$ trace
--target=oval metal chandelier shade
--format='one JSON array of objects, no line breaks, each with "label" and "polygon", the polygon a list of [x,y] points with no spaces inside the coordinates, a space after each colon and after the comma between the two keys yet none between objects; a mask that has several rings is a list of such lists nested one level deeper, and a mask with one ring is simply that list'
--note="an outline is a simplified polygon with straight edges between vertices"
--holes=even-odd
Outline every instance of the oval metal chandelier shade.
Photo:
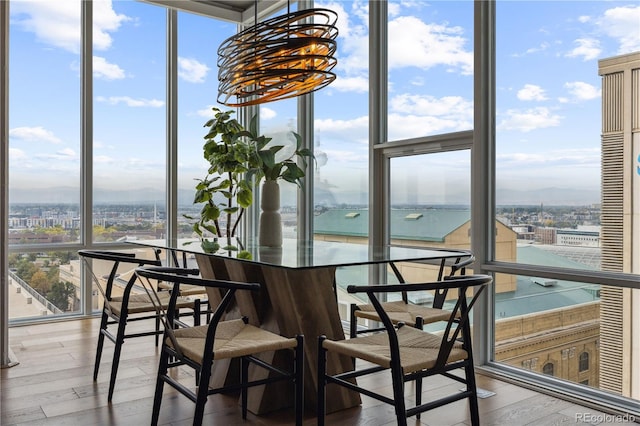
[{"label": "oval metal chandelier shade", "polygon": [[336,26],[337,15],[333,10],[317,8],[297,11],[263,21],[225,40],[218,49],[218,75],[219,85],[217,101],[221,104],[235,107],[259,104],[299,96],[323,88],[335,80],[336,75],[331,71],[338,62],[334,56],[337,49],[336,39],[339,31]]}]

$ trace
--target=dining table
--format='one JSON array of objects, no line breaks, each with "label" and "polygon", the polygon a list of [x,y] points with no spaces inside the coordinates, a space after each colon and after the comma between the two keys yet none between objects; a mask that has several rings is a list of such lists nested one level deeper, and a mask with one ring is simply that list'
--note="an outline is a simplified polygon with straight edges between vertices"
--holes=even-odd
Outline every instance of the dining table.
[{"label": "dining table", "polygon": [[[285,238],[281,247],[265,247],[245,241],[242,248],[249,258],[239,258],[236,250],[219,250],[214,253],[205,253],[197,240],[190,239],[166,240],[134,240],[133,244],[165,250],[173,261],[187,265],[190,261],[196,263],[203,278],[259,283],[262,289],[257,292],[242,291],[237,293],[234,307],[227,312],[227,318],[248,317],[250,323],[290,338],[301,333],[304,337],[304,392],[306,409],[315,412],[317,397],[317,341],[320,334],[334,340],[345,339],[343,323],[338,310],[337,286],[352,284],[336,282],[336,270],[343,268],[368,266],[362,273],[361,282],[376,276],[375,267],[381,277],[380,270],[390,263],[406,262],[430,264],[437,267],[471,256],[470,251],[455,249],[402,247],[389,245],[385,246],[318,240],[306,241]],[[280,382],[258,387],[249,394],[248,409],[256,415],[291,406],[293,399],[293,391]],[[342,387],[330,387],[326,400],[327,413],[356,406],[361,403],[359,394]],[[237,364],[221,361],[222,365],[214,366],[211,380],[217,385],[237,381]],[[353,370],[352,358],[330,354],[326,364],[329,374]],[[265,360],[285,369],[292,365],[292,354],[279,352],[261,355]],[[208,301],[214,306],[222,297],[221,293],[207,289]],[[250,379],[264,379],[268,373],[256,367],[250,374]]]}]

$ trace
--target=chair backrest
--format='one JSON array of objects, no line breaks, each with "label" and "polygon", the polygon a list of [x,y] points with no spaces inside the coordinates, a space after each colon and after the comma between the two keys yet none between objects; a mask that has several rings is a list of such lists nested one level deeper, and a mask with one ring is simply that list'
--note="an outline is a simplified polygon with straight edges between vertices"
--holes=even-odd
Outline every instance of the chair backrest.
[{"label": "chair backrest", "polygon": [[[346,290],[350,293],[366,293],[375,309],[388,334],[392,360],[399,360],[399,344],[396,329],[376,295],[397,292],[427,291],[441,289],[449,290],[457,289],[458,296],[442,334],[442,339],[435,368],[444,367],[457,339],[461,337],[466,348],[470,349],[469,320],[469,313],[481,293],[493,280],[491,276],[485,275],[465,275],[450,278],[440,281],[425,283],[360,286],[348,285]],[[474,289],[474,294],[469,297],[467,293],[469,289]],[[398,327],[405,326],[401,322]]]},{"label": "chair backrest", "polygon": [[[260,283],[245,283],[223,280],[207,279],[195,276],[200,273],[198,269],[190,269],[170,267],[148,266],[135,269],[136,275],[141,278],[144,287],[159,313],[164,324],[165,336],[171,340],[178,355],[182,355],[174,333],[175,323],[176,302],[180,291],[180,285],[192,285],[218,289],[226,292],[216,307],[210,306],[213,310],[207,329],[205,348],[212,348],[217,326],[222,319],[226,311],[233,299],[237,290],[243,290],[256,291],[260,289]],[[156,291],[157,286],[153,285],[152,280],[173,284],[168,305],[163,305]]]},{"label": "chair backrest", "polygon": [[[160,266],[161,262],[157,259],[151,259],[137,258],[134,253],[130,253],[101,250],[79,250],[78,253],[82,259],[91,275],[92,279],[98,290],[102,295],[105,301],[105,306],[109,309],[109,303],[111,299],[114,282],[118,275],[118,269],[121,264],[131,264],[133,269],[137,266],[153,265]],[[90,260],[95,260],[108,262],[112,263],[111,268],[104,287],[102,285],[100,279],[96,274]],[[127,303],[132,288],[137,278],[135,273],[132,274],[124,288],[122,301],[123,305]]]},{"label": "chair backrest", "polygon": [[[436,281],[440,281],[446,278],[455,276],[456,272],[460,271],[460,275],[465,275],[467,267],[475,262],[475,257],[470,253],[466,253],[464,256],[456,257],[451,264],[449,264],[450,269],[449,273],[445,276],[445,270],[448,264],[448,259],[443,258],[440,262]],[[434,291],[434,298],[432,307],[441,309],[446,299],[447,293],[447,289],[438,289]],[[390,262],[389,264],[396,278],[401,285],[407,283],[398,268],[394,262]],[[405,291],[401,291],[403,303],[409,303],[408,293]]]},{"label": "chair backrest", "polygon": [[[469,253],[469,257],[458,257],[450,267],[449,275],[443,276],[444,268],[442,268],[438,277],[438,281],[450,279],[456,276],[456,273],[459,272],[459,276],[466,276],[466,268],[475,262],[475,256]],[[444,306],[448,292],[448,288],[442,288],[434,291],[434,298],[432,307],[440,309]]]}]

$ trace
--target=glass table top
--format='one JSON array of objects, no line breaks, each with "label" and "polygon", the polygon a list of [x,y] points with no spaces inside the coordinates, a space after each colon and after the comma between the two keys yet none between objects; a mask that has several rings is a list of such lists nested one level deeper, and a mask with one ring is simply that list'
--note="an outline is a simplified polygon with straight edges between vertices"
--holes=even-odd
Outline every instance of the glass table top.
[{"label": "glass table top", "polygon": [[[264,247],[257,244],[248,243],[243,248],[251,254],[251,259],[242,259],[243,261],[295,269],[334,266],[348,266],[407,261],[439,264],[442,259],[449,259],[454,260],[471,256],[470,252],[465,250],[433,248],[415,248],[392,246],[369,247],[369,245],[340,242],[318,241],[302,242],[295,239],[285,239],[281,248]],[[204,253],[198,239],[180,239],[171,243],[166,240],[140,240],[130,241],[131,244],[178,251],[188,254],[203,254],[213,256],[236,257],[238,252],[221,250],[214,253]]]}]

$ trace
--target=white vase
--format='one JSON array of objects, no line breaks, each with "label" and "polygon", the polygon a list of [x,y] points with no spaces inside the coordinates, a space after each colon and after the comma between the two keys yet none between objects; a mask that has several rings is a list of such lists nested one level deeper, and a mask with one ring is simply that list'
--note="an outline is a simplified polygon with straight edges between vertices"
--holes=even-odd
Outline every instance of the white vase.
[{"label": "white vase", "polygon": [[282,247],[282,225],[281,216],[279,211],[280,207],[280,197],[279,184],[275,181],[265,180],[262,187],[261,198],[260,203],[262,212],[260,216],[259,235],[259,242],[260,246],[273,247]]}]

